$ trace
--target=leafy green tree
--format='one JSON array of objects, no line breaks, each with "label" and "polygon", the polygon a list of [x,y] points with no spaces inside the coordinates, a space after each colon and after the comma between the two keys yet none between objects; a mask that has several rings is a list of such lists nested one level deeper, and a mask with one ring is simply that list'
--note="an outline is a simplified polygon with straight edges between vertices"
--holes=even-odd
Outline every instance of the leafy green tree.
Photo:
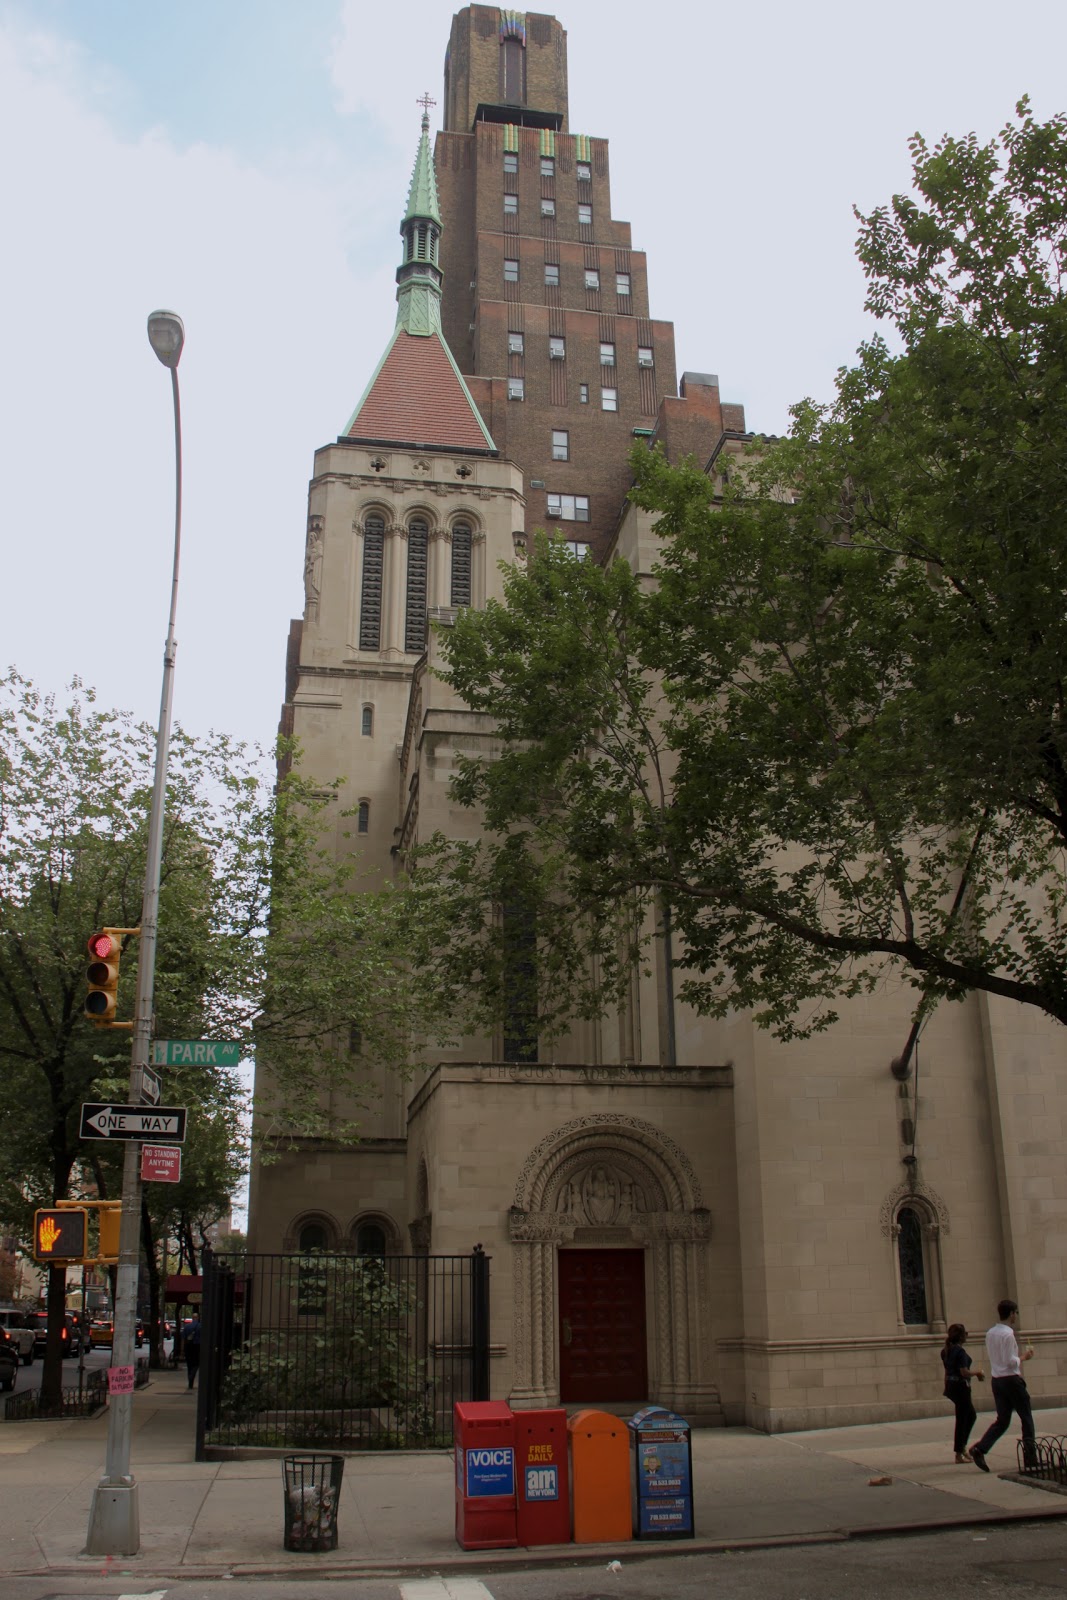
[{"label": "leafy green tree", "polygon": [[1063,691],[1067,641],[1067,483],[1062,465],[1067,409],[1067,119],[1036,123],[1025,100],[997,140],[912,141],[914,191],[861,219],[858,251],[869,280],[867,307],[890,325],[895,346],[875,337],[840,376],[832,403],[797,405],[790,437],[720,461],[716,479],[642,448],[634,452],[634,501],[656,517],[661,557],[651,586],[619,562],[604,571],[545,541],[527,571],[507,574],[503,604],[462,614],[441,639],[449,677],[471,705],[496,719],[500,759],[461,762],[459,797],[484,809],[489,834],[478,846],[429,843],[427,869],[448,876],[462,936],[449,947],[452,982],[484,982],[500,1008],[508,962],[487,906],[522,902],[539,927],[534,985],[544,1027],[599,1008],[621,988],[644,942],[670,924],[682,998],[710,1016],[745,1006],[786,1038],[828,1025],[839,999],[875,988],[890,962],[920,991],[920,1007],[975,990],[1008,997],[1067,1022],[1067,729]]},{"label": "leafy green tree", "polygon": [[[279,1131],[320,1127],[324,1078],[359,1095],[369,1063],[403,1061],[418,1008],[404,965],[396,959],[403,923],[395,896],[360,893],[355,858],[337,860],[324,841],[324,818],[335,828],[337,804],[292,773],[276,786],[268,781],[260,758],[223,734],[196,740],[178,727],[172,739],[165,813],[154,1026],[159,1037],[225,1038],[269,1054]],[[0,1213],[27,1238],[33,1207],[67,1197],[99,1161],[100,1147],[79,1142],[80,1107],[85,1100],[127,1098],[129,1034],[94,1028],[83,1016],[88,937],[99,926],[138,926],[155,749],[155,730],[97,706],[92,692],[75,682],[63,705],[12,671],[0,679],[0,1055],[7,1091],[0,1109]],[[243,1092],[236,1072],[217,1071],[190,1096],[209,1113],[203,1127],[230,1129]],[[58,1398],[64,1274],[51,1270],[48,1307],[55,1338],[46,1357],[45,1395]],[[137,939],[125,938],[118,1015],[131,1017],[136,985]],[[363,1034],[364,1054],[354,1061],[341,1046],[353,1025]],[[185,1080],[167,1083],[184,1094]]]}]

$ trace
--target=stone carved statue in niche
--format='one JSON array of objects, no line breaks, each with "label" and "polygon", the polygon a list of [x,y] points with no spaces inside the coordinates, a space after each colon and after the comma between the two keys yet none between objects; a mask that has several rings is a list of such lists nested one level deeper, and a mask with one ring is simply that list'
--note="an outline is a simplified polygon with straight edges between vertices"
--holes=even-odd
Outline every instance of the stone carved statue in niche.
[{"label": "stone carved statue in niche", "polygon": [[319,515],[311,515],[308,520],[304,573],[305,597],[305,609],[309,620],[317,621],[319,600],[321,589],[321,575],[323,544],[323,518]]},{"label": "stone carved statue in niche", "polygon": [[628,1174],[619,1171],[603,1162],[595,1162],[572,1176],[562,1187],[556,1200],[556,1212],[578,1225],[593,1226],[627,1225],[647,1209],[645,1197],[640,1187]]},{"label": "stone carved statue in niche", "polygon": [[582,1201],[587,1218],[593,1225],[604,1225],[614,1222],[618,1208],[618,1185],[614,1176],[603,1165],[597,1165],[587,1172],[582,1187]]}]

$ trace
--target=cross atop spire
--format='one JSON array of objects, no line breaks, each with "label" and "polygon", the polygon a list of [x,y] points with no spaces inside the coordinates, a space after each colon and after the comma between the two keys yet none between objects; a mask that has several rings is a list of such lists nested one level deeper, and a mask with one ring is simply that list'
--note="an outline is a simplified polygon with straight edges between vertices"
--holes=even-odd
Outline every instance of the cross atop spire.
[{"label": "cross atop spire", "polygon": [[428,91],[421,97],[417,98],[416,103],[423,107],[422,127],[424,132],[429,132],[429,109],[437,104],[436,100],[430,96]]}]

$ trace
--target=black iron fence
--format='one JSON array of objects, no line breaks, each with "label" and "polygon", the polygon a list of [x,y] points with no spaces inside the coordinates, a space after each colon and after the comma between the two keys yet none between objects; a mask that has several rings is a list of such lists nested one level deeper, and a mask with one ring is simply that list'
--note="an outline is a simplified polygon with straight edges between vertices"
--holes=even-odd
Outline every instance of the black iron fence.
[{"label": "black iron fence", "polygon": [[41,1391],[37,1389],[11,1395],[4,1402],[4,1421],[15,1421],[46,1418],[51,1419],[91,1416],[105,1405],[107,1400],[107,1379],[105,1370],[88,1373],[83,1385],[63,1387],[58,1402],[46,1406],[41,1404]]},{"label": "black iron fence", "polygon": [[352,1449],[424,1447],[451,1443],[453,1402],[488,1398],[489,1326],[489,1260],[479,1248],[468,1256],[358,1256],[329,1254],[279,1255],[205,1252],[196,1457],[204,1460],[209,1445]]},{"label": "black iron fence", "polygon": [[1020,1440],[1017,1444],[1017,1471],[1029,1477],[1067,1485],[1067,1439],[1063,1436],[1040,1436],[1031,1441]]}]

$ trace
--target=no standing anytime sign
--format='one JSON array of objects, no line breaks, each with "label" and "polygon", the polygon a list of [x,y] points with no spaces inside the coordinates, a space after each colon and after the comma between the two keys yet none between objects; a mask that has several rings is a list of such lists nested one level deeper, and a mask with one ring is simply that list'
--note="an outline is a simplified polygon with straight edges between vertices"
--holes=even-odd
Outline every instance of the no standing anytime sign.
[{"label": "no standing anytime sign", "polygon": [[141,1148],[141,1181],[179,1182],[181,1175],[181,1147],[146,1144]]}]

